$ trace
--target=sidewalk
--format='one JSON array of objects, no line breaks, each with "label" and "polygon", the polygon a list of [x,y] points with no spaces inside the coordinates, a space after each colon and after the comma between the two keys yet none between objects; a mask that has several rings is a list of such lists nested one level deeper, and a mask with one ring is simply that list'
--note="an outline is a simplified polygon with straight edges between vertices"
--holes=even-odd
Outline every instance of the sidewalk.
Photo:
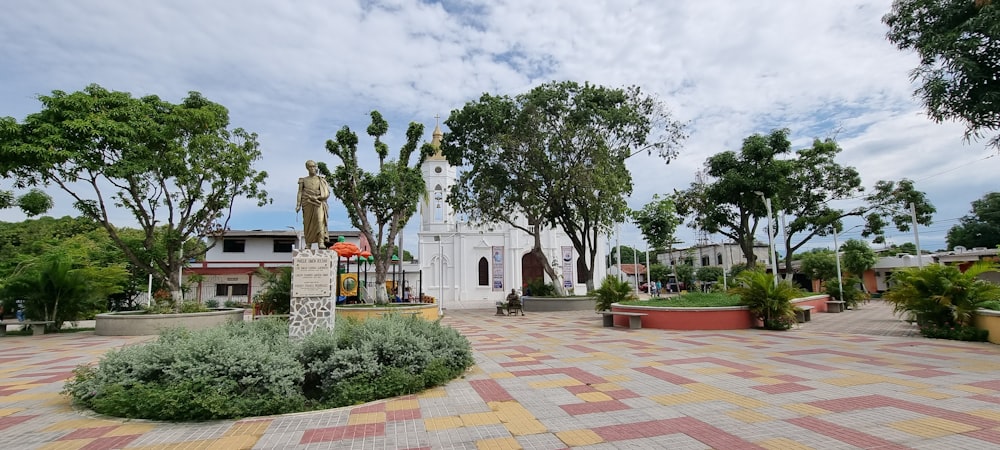
[{"label": "sidewalk", "polygon": [[497,449],[624,448],[719,449],[990,448],[1000,447],[1000,345],[933,340],[912,336],[912,326],[892,318],[889,307],[875,300],[858,310],[835,314],[814,314],[812,321],[784,333],[756,330],[685,332],[645,329],[601,328],[601,317],[589,311],[496,316],[493,310],[448,311],[442,322],[459,330],[473,343],[477,365],[463,378],[421,394],[347,408],[282,416],[189,424],[117,420],[74,411],[58,392],[75,365],[95,361],[109,349],[149,339],[94,336],[92,332],[37,336],[8,336],[0,340],[0,449],[179,449],[183,448],[338,449]]}]

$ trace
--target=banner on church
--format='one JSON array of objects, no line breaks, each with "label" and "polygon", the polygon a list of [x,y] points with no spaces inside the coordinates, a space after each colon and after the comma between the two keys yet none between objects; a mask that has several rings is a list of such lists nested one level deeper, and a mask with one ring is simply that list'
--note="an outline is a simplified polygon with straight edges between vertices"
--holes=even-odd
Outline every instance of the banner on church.
[{"label": "banner on church", "polygon": [[492,275],[492,291],[504,291],[504,286],[503,282],[504,276],[504,265],[503,246],[494,246],[492,249],[493,267]]},{"label": "banner on church", "polygon": [[574,288],[574,273],[575,265],[573,262],[573,246],[562,246],[562,264],[563,284],[565,288]]}]

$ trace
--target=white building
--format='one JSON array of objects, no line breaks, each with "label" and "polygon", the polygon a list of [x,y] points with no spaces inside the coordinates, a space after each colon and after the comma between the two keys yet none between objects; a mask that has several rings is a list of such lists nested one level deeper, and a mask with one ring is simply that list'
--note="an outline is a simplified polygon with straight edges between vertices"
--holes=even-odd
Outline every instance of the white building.
[{"label": "white building", "polygon": [[[495,302],[504,299],[511,289],[519,289],[530,280],[541,278],[551,282],[544,274],[541,263],[529,253],[533,244],[533,237],[507,224],[496,224],[490,227],[474,227],[457,219],[456,214],[446,201],[446,196],[457,180],[458,172],[439,152],[427,158],[421,168],[428,192],[419,207],[420,221],[418,257],[420,270],[423,275],[423,294],[439,298],[444,309],[492,308]],[[586,285],[580,277],[582,260],[566,234],[559,229],[545,230],[540,238],[543,250],[564,277],[564,285],[571,294],[586,294]],[[607,274],[604,264],[606,243],[602,241],[598,244],[593,279],[597,286]],[[439,145],[443,133],[436,125],[433,135],[432,145]]]},{"label": "white building", "polygon": [[[246,304],[262,287],[262,279],[256,273],[259,268],[274,268],[292,265],[292,249],[301,243],[300,232],[292,230],[233,230],[220,237],[206,237],[207,244],[217,244],[207,251],[203,260],[190,263],[184,271],[184,280],[190,280],[196,274],[195,282],[185,282],[190,288],[186,291],[185,298],[195,296],[198,301],[217,300],[221,304],[228,300]],[[391,269],[388,278],[392,279],[395,272],[396,280],[405,280],[405,284],[415,291],[420,287],[420,275],[416,263],[405,261],[394,273]],[[352,273],[358,274],[359,281],[363,284],[367,281],[367,286],[374,286],[375,278],[374,266],[362,266],[360,274],[355,260],[345,261],[341,264]],[[359,244],[359,232],[329,230],[330,237],[344,236],[346,242]]]},{"label": "white building", "polygon": [[[706,267],[722,267],[727,270],[735,265],[745,264],[746,260],[740,247],[734,243],[713,243],[680,249],[672,249],[671,251],[657,254],[656,259],[659,263],[668,267],[685,264],[691,265],[695,268]],[[765,244],[755,244],[753,252],[759,264],[769,265],[769,247]]]}]

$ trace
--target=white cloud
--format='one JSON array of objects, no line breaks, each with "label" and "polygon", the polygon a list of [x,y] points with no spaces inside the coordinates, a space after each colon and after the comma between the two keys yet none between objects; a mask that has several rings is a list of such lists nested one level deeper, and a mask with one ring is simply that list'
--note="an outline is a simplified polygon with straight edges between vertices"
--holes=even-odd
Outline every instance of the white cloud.
[{"label": "white cloud", "polygon": [[[738,2],[550,1],[521,0],[460,2],[384,1],[172,1],[122,2],[107,0],[17,0],[7,3],[0,25],[0,114],[21,119],[40,108],[34,96],[55,90],[76,91],[91,83],[137,95],[155,94],[174,102],[194,90],[230,108],[232,124],[259,133],[274,204],[262,212],[248,202],[239,202],[233,228],[284,228],[293,219],[294,183],[306,158],[335,162],[322,145],[344,124],[360,133],[362,150],[371,148],[364,131],[370,109],[380,109],[390,122],[389,146],[398,149],[409,121],[424,123],[428,141],[435,120],[485,92],[515,95],[549,80],[588,81],[612,86],[637,85],[667,101],[680,121],[690,121],[690,136],[678,159],[668,164],[640,154],[628,161],[637,185],[630,204],[637,209],[657,194],[687,187],[707,156],[725,150],[737,150],[746,136],[780,127],[790,128],[796,147],[836,133],[844,149],[840,163],[858,167],[867,186],[879,179],[912,178],[935,202],[943,221],[964,215],[971,201],[994,189],[996,159],[986,159],[981,144],[964,145],[959,124],[934,124],[923,115],[908,78],[916,56],[900,52],[885,40],[881,16],[890,10],[891,0],[842,0]],[[637,245],[641,241],[634,227],[626,226],[624,241]],[[2,211],[0,220],[21,220],[17,211]],[[56,214],[69,213],[69,203],[58,198]],[[937,232],[934,248],[943,246],[943,232]],[[346,223],[345,217],[333,217],[331,223]],[[691,242],[693,231],[680,233]]]}]

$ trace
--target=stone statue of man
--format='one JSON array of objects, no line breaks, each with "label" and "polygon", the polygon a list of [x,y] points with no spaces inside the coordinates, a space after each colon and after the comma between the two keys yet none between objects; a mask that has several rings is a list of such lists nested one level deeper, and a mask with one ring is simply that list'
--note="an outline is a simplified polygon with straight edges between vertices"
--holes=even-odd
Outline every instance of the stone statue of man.
[{"label": "stone statue of man", "polygon": [[296,208],[296,212],[302,211],[305,246],[310,249],[312,243],[317,243],[322,249],[329,240],[328,231],[328,208],[327,201],[330,194],[330,190],[326,180],[317,173],[317,163],[310,159],[305,165],[309,176],[299,178]]}]

